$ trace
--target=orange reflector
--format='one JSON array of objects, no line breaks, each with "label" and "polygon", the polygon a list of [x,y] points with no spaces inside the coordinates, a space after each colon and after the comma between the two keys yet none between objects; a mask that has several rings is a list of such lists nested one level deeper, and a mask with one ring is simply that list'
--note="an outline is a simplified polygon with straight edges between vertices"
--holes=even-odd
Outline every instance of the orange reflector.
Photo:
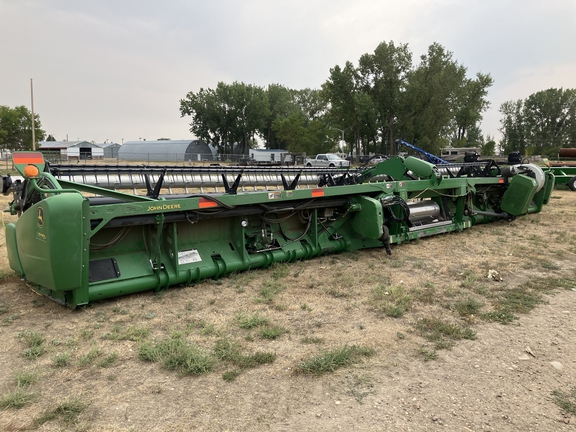
[{"label": "orange reflector", "polygon": [[44,159],[42,153],[38,152],[30,152],[22,153],[14,152],[13,155],[13,160],[14,164],[44,164]]},{"label": "orange reflector", "polygon": [[24,169],[24,175],[29,178],[33,178],[37,177],[39,173],[39,169],[34,165],[27,165]]},{"label": "orange reflector", "polygon": [[504,183],[504,179],[500,178],[502,179],[499,179],[499,183],[502,184]]},{"label": "orange reflector", "polygon": [[324,189],[321,188],[311,189],[311,196],[314,197],[320,197],[324,196]]},{"label": "orange reflector", "polygon": [[199,198],[198,202],[199,208],[204,208],[217,207],[218,205],[217,203],[211,200],[204,198]]}]

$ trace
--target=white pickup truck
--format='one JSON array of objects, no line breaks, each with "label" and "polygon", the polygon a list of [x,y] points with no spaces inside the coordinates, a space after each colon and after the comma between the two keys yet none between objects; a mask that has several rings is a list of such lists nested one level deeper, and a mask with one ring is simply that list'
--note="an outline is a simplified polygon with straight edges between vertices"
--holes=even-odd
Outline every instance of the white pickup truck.
[{"label": "white pickup truck", "polygon": [[329,168],[338,167],[350,167],[350,162],[346,160],[341,158],[335,154],[328,153],[326,154],[319,154],[314,158],[307,158],[305,165],[308,167],[325,167]]}]

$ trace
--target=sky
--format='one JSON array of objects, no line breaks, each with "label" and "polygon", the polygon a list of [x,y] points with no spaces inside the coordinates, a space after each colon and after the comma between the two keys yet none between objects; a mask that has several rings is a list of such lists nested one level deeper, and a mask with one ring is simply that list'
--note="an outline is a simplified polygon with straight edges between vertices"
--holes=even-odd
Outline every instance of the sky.
[{"label": "sky", "polygon": [[356,65],[363,54],[372,53],[381,42],[407,43],[415,65],[433,42],[441,44],[473,79],[478,72],[491,74],[494,81],[487,97],[492,106],[485,112],[481,127],[483,134],[500,139],[500,105],[505,101],[524,99],[533,93],[551,88],[576,88],[576,0],[162,0],[0,0],[0,105],[31,107],[33,87],[34,112],[39,115],[43,129],[58,140],[81,140],[119,143],[142,139],[194,139],[189,130],[190,117],[180,118],[180,101],[187,93],[215,87],[219,83],[241,82],[266,88],[269,84],[280,84],[293,89],[319,89],[328,78],[330,69],[349,61]]}]

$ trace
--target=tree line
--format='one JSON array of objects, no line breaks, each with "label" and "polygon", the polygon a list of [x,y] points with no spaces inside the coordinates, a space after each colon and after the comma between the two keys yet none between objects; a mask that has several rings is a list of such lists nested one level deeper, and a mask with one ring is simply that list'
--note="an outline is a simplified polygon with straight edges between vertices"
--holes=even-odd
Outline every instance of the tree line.
[{"label": "tree line", "polygon": [[501,105],[500,112],[502,114],[500,131],[502,135],[501,148],[506,153],[517,151],[524,155],[543,155],[556,158],[559,148],[576,147],[576,89],[551,88],[532,94],[524,100],[508,101]]},{"label": "tree line", "polygon": [[328,78],[320,89],[294,90],[278,84],[271,85],[266,88],[237,82],[230,84],[219,82],[215,89],[201,89],[197,92],[189,92],[180,102],[180,116],[191,116],[190,131],[197,136],[216,145],[222,153],[232,153],[232,143],[241,144],[244,154],[257,137],[264,142],[265,148],[281,148],[296,152],[303,151],[312,154],[336,150],[336,143],[343,139],[347,144],[346,152],[394,154],[394,139],[401,138],[434,153],[449,145],[457,147],[483,145],[484,141],[480,129],[482,114],[489,106],[486,96],[493,81],[489,74],[477,73],[474,78],[467,77],[467,69],[456,61],[451,53],[439,44],[433,43],[415,66],[407,44],[397,45],[392,41],[380,43],[373,53],[362,54],[356,65],[349,61],[343,66],[337,65],[330,69]]},{"label": "tree line", "polygon": [[[11,108],[0,104],[0,148],[12,150],[30,150],[33,148],[32,141],[32,113],[24,106],[18,106]],[[39,115],[35,113],[34,118],[35,137],[37,141],[45,140],[45,132],[42,128]]]}]

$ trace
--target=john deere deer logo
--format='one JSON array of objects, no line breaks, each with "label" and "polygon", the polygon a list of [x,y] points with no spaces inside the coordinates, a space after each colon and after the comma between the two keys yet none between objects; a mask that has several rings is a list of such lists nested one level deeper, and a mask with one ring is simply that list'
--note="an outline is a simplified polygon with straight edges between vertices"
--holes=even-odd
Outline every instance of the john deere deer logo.
[{"label": "john deere deer logo", "polygon": [[37,219],[37,223],[39,227],[43,227],[44,223],[44,212],[42,207],[38,207]]}]

